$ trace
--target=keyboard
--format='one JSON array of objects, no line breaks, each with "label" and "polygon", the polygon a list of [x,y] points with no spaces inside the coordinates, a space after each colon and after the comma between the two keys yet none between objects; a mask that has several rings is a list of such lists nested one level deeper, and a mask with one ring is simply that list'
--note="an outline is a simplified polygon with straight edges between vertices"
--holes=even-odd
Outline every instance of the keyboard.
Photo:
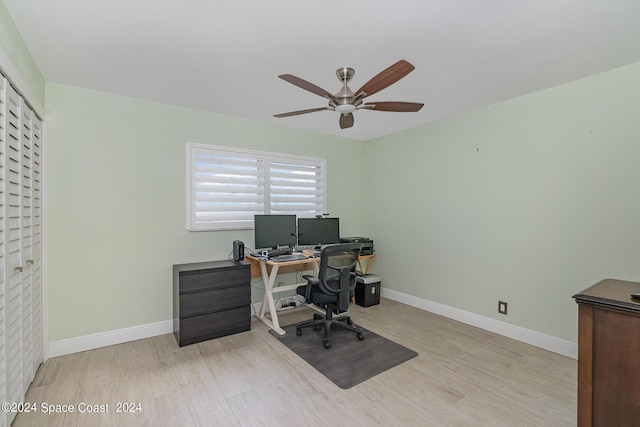
[{"label": "keyboard", "polygon": [[290,255],[282,255],[270,258],[271,261],[280,262],[303,260],[308,259],[308,257],[302,254],[292,254]]}]

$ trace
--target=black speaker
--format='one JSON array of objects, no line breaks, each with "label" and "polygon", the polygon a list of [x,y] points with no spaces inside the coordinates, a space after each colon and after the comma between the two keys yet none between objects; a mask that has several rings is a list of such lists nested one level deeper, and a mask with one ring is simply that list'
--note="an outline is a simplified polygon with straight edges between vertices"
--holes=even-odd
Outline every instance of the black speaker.
[{"label": "black speaker", "polygon": [[234,262],[238,262],[244,260],[244,244],[243,242],[238,240],[234,240],[233,243],[233,258]]}]

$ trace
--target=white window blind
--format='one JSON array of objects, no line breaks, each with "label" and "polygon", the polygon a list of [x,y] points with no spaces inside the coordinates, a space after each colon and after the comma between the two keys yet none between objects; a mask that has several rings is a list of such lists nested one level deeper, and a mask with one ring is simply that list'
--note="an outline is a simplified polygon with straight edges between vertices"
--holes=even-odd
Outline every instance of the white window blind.
[{"label": "white window blind", "polygon": [[326,212],[326,160],[322,159],[222,147],[187,143],[187,230],[252,229],[254,214],[294,214],[302,216],[313,216]]}]

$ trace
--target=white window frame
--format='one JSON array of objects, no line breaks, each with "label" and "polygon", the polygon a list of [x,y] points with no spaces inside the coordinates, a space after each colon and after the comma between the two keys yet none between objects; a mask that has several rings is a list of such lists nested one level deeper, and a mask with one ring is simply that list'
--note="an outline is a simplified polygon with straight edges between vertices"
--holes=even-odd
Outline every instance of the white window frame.
[{"label": "white window frame", "polygon": [[[254,229],[253,214],[294,214],[307,217],[327,213],[327,164],[326,159],[228,147],[186,142],[186,201],[187,205],[186,214],[186,228],[190,231],[205,231],[247,229]],[[246,178],[252,181],[259,181],[263,191],[258,190],[255,194],[242,196],[248,205],[255,203],[253,207],[241,208],[241,212],[229,213],[229,217],[219,220],[206,220],[201,218],[207,210],[197,208],[197,201],[196,188],[198,183],[203,184],[202,175],[197,175],[196,159],[197,155],[211,155],[219,158],[229,157],[231,163],[236,163],[235,159],[246,159],[250,163],[254,163],[260,167],[260,172]],[[280,176],[277,172],[277,164],[292,165],[301,169],[308,167],[315,170],[316,175],[312,175],[316,181],[315,198],[313,208],[309,206],[305,207],[290,203],[282,203],[279,208],[276,193],[271,191],[272,185]],[[215,183],[214,179],[206,183]],[[237,214],[242,218],[233,218]],[[291,195],[297,192],[293,189]],[[290,194],[285,194],[286,199]]]}]

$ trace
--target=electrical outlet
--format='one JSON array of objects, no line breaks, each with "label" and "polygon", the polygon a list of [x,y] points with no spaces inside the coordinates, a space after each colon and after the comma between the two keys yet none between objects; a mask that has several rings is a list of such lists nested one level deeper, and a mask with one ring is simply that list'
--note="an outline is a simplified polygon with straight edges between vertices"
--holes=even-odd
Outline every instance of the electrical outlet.
[{"label": "electrical outlet", "polygon": [[498,313],[501,314],[507,315],[507,302],[502,301],[498,301]]}]

